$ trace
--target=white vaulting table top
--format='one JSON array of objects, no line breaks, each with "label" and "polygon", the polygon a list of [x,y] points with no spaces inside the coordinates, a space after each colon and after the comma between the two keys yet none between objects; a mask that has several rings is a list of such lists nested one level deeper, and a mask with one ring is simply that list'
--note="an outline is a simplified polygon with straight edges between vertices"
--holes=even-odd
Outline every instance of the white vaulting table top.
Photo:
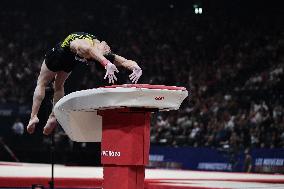
[{"label": "white vaulting table top", "polygon": [[130,107],[141,108],[158,109],[162,111],[179,109],[182,102],[188,95],[188,91],[184,88],[178,87],[174,87],[146,85],[123,85],[119,86],[115,86],[106,88],[98,88],[79,91],[74,92],[65,96],[57,102],[54,108],[55,115],[58,121],[71,139],[80,142],[97,142],[101,141],[101,117],[97,114],[97,110],[121,108],[122,107]]}]

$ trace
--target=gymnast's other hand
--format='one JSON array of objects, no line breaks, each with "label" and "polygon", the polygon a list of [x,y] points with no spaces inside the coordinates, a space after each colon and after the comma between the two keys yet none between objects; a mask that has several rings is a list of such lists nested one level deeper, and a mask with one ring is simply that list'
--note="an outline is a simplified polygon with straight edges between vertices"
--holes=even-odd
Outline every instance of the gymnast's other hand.
[{"label": "gymnast's other hand", "polygon": [[104,79],[108,78],[109,79],[109,83],[115,83],[113,82],[117,81],[117,77],[115,76],[115,72],[119,73],[117,72],[119,72],[116,66],[109,61],[108,61],[105,67],[106,71],[106,73]]},{"label": "gymnast's other hand", "polygon": [[132,72],[133,70],[132,74],[129,75],[129,77],[133,84],[134,83],[136,84],[141,76],[142,74],[142,70],[138,65],[134,65],[132,68]]}]

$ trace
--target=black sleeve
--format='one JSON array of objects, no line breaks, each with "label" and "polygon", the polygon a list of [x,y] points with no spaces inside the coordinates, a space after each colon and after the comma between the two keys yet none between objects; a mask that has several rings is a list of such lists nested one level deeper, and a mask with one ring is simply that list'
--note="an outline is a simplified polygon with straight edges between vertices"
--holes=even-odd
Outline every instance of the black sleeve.
[{"label": "black sleeve", "polygon": [[111,52],[103,56],[105,57],[105,58],[109,60],[109,61],[113,63],[115,59],[115,54],[114,54]]}]

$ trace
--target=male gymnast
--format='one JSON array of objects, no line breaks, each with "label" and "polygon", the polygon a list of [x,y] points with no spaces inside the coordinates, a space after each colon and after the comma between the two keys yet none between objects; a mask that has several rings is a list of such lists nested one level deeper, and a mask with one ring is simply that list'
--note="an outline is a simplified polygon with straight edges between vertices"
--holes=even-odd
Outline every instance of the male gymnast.
[{"label": "male gymnast", "polygon": [[[64,83],[74,68],[77,63],[87,63],[92,60],[94,60],[98,62],[105,68],[106,72],[104,79],[108,79],[110,84],[118,80],[114,73],[119,71],[116,66],[122,66],[132,71],[132,73],[128,76],[133,83],[137,83],[142,74],[142,70],[135,61],[127,59],[111,52],[110,48],[105,41],[100,41],[93,35],[83,32],[74,32],[69,35],[62,41],[55,46],[52,50],[48,51],[42,64],[36,87],[34,92],[31,116],[27,128],[28,133],[33,134],[36,125],[39,121],[37,115],[41,104],[45,96],[45,87],[54,80],[53,86],[54,90],[53,101],[53,107],[64,95]],[[48,135],[52,132],[57,125],[53,110],[52,111],[43,130],[43,134]]]}]

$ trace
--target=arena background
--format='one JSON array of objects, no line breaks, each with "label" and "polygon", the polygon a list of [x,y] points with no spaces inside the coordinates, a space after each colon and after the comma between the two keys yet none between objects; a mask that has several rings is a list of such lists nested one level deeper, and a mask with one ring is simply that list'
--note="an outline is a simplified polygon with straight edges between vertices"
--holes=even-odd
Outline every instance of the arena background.
[{"label": "arena background", "polygon": [[[140,1],[136,0],[122,1],[103,0],[93,1],[86,0],[80,1],[39,1],[33,0],[27,1],[3,0],[0,7],[0,152],[0,161],[9,162],[50,163],[51,138],[42,135],[42,128],[51,109],[52,88],[48,86],[45,100],[40,111],[40,122],[34,135],[28,135],[25,130],[31,109],[32,97],[40,67],[46,51],[52,47],[70,33],[76,31],[83,31],[91,33],[108,42],[112,50],[118,54],[137,61],[144,71],[139,83],[144,83],[183,86],[189,90],[191,96],[182,104],[180,111],[153,114],[151,125],[151,135],[150,168],[158,168],[193,170],[207,170],[235,172],[246,172],[248,165],[252,166],[251,172],[264,173],[284,173],[284,153],[283,78],[284,60],[283,51],[284,39],[283,20],[284,16],[283,9],[279,1],[201,0],[148,0]],[[100,143],[77,143],[70,141],[60,127],[54,136],[55,144],[55,162],[59,164],[85,166],[100,166]],[[74,91],[108,85],[103,79],[104,71],[99,65],[85,65],[81,64],[72,74],[64,87],[67,94]],[[118,84],[129,83],[126,72],[121,70],[118,76]]]}]

